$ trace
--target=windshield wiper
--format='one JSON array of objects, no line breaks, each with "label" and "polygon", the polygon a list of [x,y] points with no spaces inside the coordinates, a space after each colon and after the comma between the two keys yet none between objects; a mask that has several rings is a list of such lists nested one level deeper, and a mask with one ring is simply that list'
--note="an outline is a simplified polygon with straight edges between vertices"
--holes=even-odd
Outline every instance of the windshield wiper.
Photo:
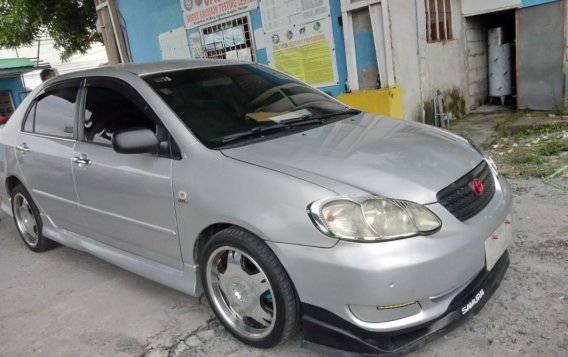
[{"label": "windshield wiper", "polygon": [[294,119],[288,121],[284,121],[268,126],[257,126],[252,128],[248,130],[235,133],[222,137],[221,141],[223,145],[224,144],[241,139],[242,138],[264,133],[270,131],[284,129],[290,129],[290,128],[308,125],[319,124],[323,123],[324,118],[309,118],[300,120]]},{"label": "windshield wiper", "polygon": [[287,126],[279,123],[274,125],[266,126],[257,126],[245,131],[237,132],[229,135],[223,136],[221,140],[222,144],[225,144],[234,141],[238,140],[244,137],[252,136],[257,134],[261,134],[267,131],[275,130],[280,129]]}]

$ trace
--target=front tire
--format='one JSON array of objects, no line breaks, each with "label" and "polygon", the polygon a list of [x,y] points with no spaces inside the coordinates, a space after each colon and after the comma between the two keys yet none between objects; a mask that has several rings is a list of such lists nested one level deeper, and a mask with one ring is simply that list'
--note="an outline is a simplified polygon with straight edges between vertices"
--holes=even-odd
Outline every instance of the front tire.
[{"label": "front tire", "polygon": [[50,249],[55,246],[54,242],[46,238],[42,234],[42,221],[37,207],[26,189],[20,184],[15,187],[11,193],[11,201],[13,217],[19,234],[27,247],[34,252],[42,252]]},{"label": "front tire", "polygon": [[287,340],[295,333],[298,324],[300,312],[298,300],[293,286],[286,272],[275,255],[263,241],[250,233],[237,228],[227,228],[215,234],[204,246],[200,253],[200,272],[206,295],[217,317],[231,334],[241,341],[258,348],[269,348]]}]

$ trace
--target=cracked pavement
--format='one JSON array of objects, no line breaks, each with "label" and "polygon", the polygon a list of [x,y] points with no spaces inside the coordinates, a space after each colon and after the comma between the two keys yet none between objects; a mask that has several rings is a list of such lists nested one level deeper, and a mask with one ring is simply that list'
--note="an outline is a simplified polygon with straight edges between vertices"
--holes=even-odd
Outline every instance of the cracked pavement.
[{"label": "cracked pavement", "polygon": [[[321,356],[316,353],[301,348],[301,331],[289,341],[271,350],[259,350],[246,346],[232,337],[215,318],[206,300],[188,296],[113,266],[87,254],[63,246],[42,254],[34,253],[25,248],[10,217],[2,215],[0,221],[0,356],[119,356],[152,357],[197,356]],[[511,249],[511,266],[501,286],[480,313],[455,330],[431,341],[408,356],[566,356],[568,352],[568,286],[566,275],[568,268],[568,194],[552,189],[536,179],[511,180],[514,191],[514,245]]]}]

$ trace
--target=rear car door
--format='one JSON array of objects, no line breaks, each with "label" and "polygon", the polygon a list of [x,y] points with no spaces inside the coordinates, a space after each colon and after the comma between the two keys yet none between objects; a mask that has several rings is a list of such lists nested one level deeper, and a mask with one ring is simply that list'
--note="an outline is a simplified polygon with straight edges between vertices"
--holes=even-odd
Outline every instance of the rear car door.
[{"label": "rear car door", "polygon": [[172,158],[168,151],[164,154],[119,154],[112,149],[112,137],[114,132],[121,129],[140,127],[151,128],[163,141],[168,142],[169,136],[157,117],[138,93],[126,83],[113,78],[88,78],[86,84],[86,95],[83,108],[79,116],[79,140],[73,152],[73,169],[80,205],[92,237],[103,243],[147,259],[176,268],[182,268],[182,263],[172,191]]},{"label": "rear car door", "polygon": [[56,83],[48,87],[35,98],[27,114],[17,141],[16,152],[17,160],[22,171],[22,179],[26,188],[30,193],[39,207],[41,212],[46,214],[58,228],[74,232],[80,232],[84,223],[83,218],[78,209],[77,197],[74,184],[71,165],[71,159],[76,142],[77,126],[76,120],[78,95],[81,79],[74,79]]}]

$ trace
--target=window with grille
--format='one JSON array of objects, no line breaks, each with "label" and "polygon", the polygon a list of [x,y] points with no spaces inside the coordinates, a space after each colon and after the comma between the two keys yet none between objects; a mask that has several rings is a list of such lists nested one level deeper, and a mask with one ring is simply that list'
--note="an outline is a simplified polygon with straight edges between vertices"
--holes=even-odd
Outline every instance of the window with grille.
[{"label": "window with grille", "polygon": [[229,59],[234,59],[251,61],[255,61],[255,54],[253,49],[251,32],[248,16],[242,17],[216,24],[208,27],[202,28],[203,42],[203,52],[206,58]]},{"label": "window with grille", "polygon": [[0,95],[0,115],[7,117],[11,116],[15,109],[14,106],[11,94],[10,92],[1,92]]},{"label": "window with grille", "polygon": [[452,25],[452,16],[450,0],[425,0],[426,12],[426,24],[427,42],[435,42],[453,40]]}]

